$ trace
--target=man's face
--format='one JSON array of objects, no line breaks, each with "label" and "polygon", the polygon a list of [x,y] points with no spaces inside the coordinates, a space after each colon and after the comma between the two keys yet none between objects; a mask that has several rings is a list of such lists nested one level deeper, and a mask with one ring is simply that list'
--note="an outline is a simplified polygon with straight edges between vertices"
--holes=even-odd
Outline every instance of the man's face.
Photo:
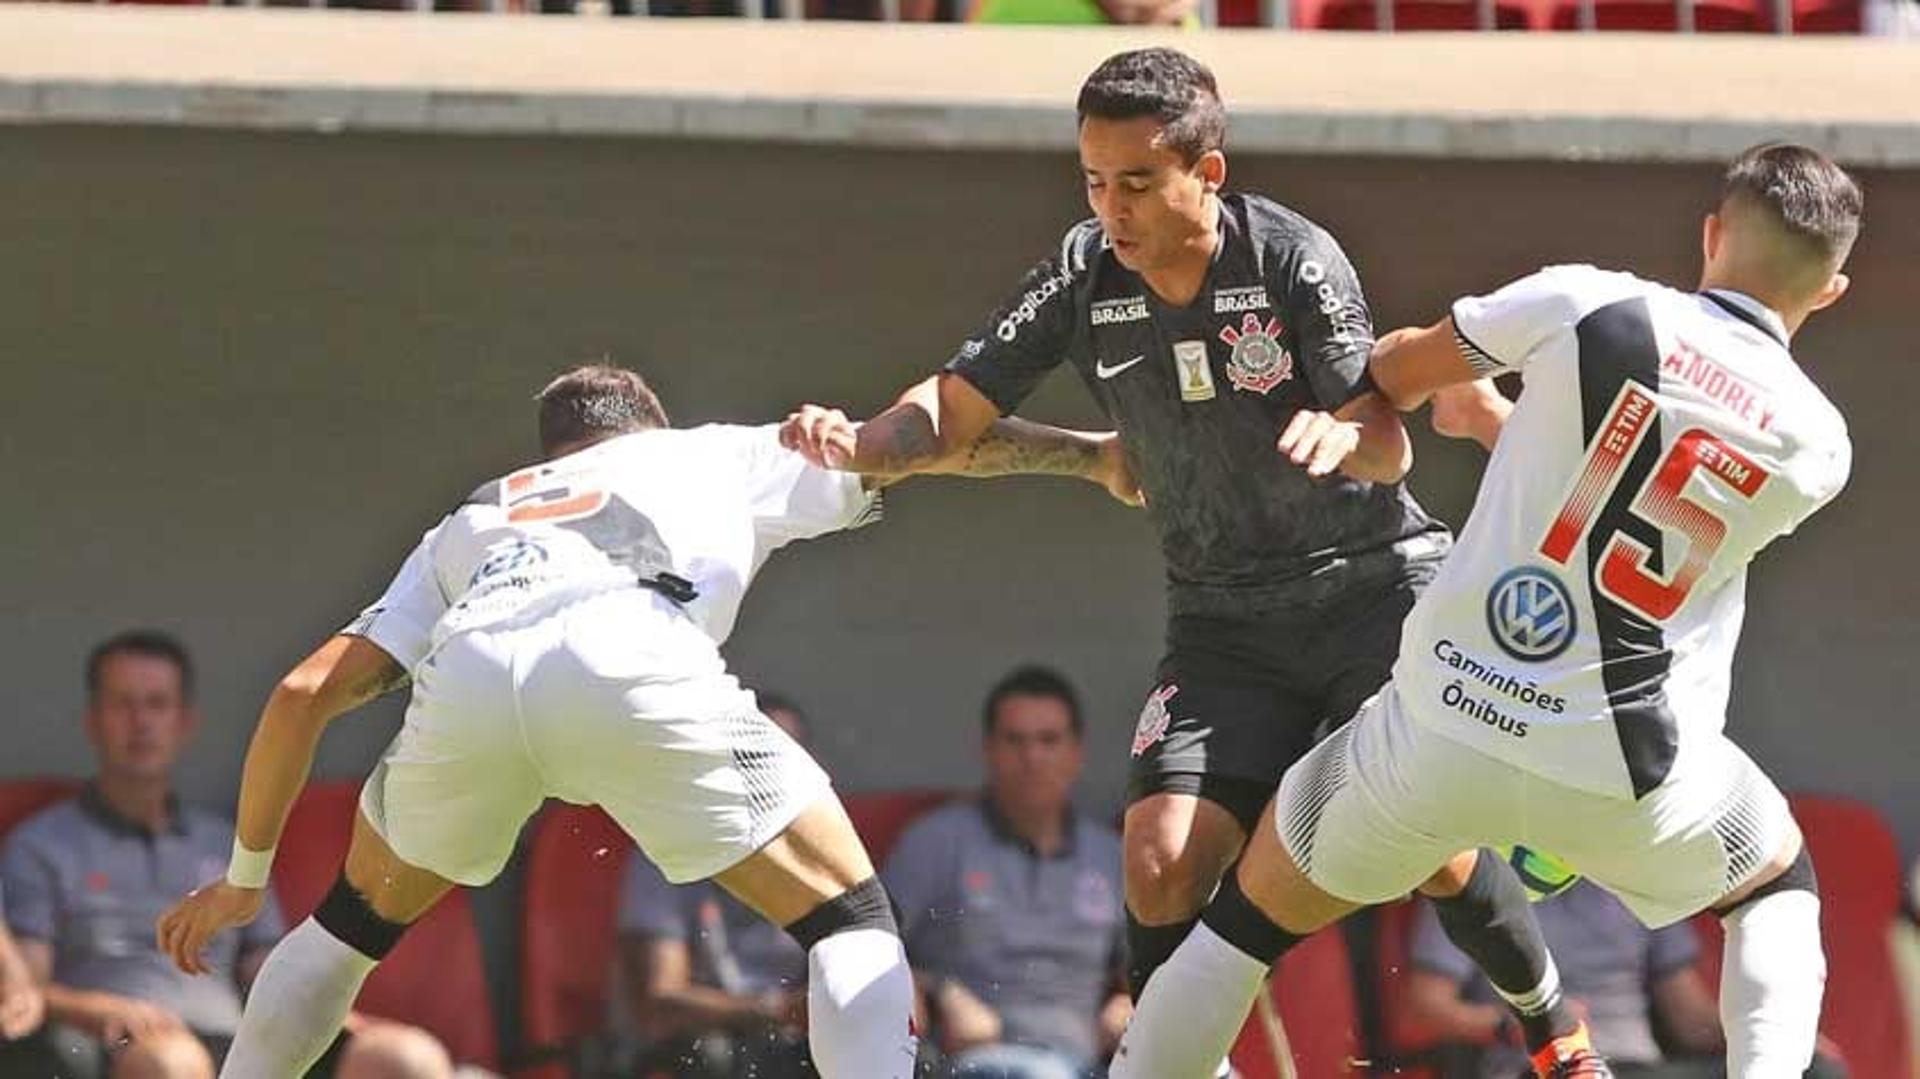
[{"label": "man's face", "polygon": [[1004,698],[997,707],[995,724],[983,740],[990,792],[996,803],[1009,809],[1036,812],[1063,810],[1084,762],[1081,739],[1073,732],[1071,714],[1064,702],[1055,697],[1017,694]]},{"label": "man's face", "polygon": [[102,773],[127,778],[166,779],[193,730],[197,718],[184,696],[178,667],[164,658],[131,653],[118,653],[108,656],[102,665],[99,689],[87,712],[87,732],[97,751]]},{"label": "man's face", "polygon": [[1089,205],[1100,222],[1121,265],[1141,274],[1164,268],[1207,229],[1206,198],[1224,173],[1224,157],[1215,150],[1191,164],[1161,142],[1165,125],[1150,116],[1116,121],[1089,116],[1081,125],[1079,135],[1080,157]]}]

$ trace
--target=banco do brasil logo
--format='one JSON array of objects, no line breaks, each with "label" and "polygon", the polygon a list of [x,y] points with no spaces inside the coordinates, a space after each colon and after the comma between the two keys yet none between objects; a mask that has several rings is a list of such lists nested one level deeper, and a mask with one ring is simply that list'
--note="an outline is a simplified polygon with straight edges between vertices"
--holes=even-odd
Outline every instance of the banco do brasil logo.
[{"label": "banco do brasil logo", "polygon": [[1486,621],[1495,642],[1510,656],[1524,662],[1543,662],[1557,657],[1569,647],[1576,632],[1576,613],[1571,594],[1557,577],[1539,568],[1523,566],[1504,573],[1490,589],[1486,603]]}]

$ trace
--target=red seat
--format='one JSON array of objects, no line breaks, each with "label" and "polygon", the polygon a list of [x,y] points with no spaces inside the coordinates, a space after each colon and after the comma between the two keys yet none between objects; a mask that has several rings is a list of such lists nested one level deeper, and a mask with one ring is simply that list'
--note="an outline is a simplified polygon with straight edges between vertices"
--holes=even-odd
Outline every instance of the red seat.
[{"label": "red seat", "polygon": [[[1360,1041],[1357,1007],[1345,939],[1337,926],[1315,934],[1286,954],[1269,984],[1292,1054],[1299,1079],[1327,1079],[1366,1074],[1356,1061]],[[1233,1065],[1248,1079],[1272,1079],[1279,1074],[1262,1021],[1257,1010],[1243,1028],[1232,1054]]]},{"label": "red seat", "polygon": [[911,790],[843,795],[843,803],[854,826],[874,863],[881,865],[907,826],[923,813],[956,797],[956,791],[916,789]]},{"label": "red seat", "polygon": [[[456,1061],[492,1067],[498,1059],[493,1013],[482,966],[479,937],[467,895],[457,888],[411,928],[371,976],[356,1002],[357,1011],[419,1026],[440,1038]],[[290,926],[305,918],[338,878],[349,843],[360,785],[356,782],[326,782],[309,785],[290,813],[273,873],[273,886]]]},{"label": "red seat", "polygon": [[[615,933],[621,878],[634,843],[600,808],[554,804],[535,821],[527,855],[521,941],[523,1039],[535,1057],[605,1030],[609,983],[615,952]],[[552,1063],[519,1073],[525,1079],[565,1079],[568,1073],[563,1063]]]},{"label": "red seat", "polygon": [[[1393,0],[1394,30],[1399,31],[1467,31],[1480,29],[1478,5],[1472,0]],[[1371,0],[1328,0],[1311,13],[1314,21],[1300,24],[1305,28],[1335,30],[1378,30],[1377,7]],[[1494,30],[1525,30],[1530,24],[1528,8],[1510,0],[1500,0],[1494,4]]]},{"label": "red seat", "polygon": [[0,837],[4,835],[21,822],[55,803],[74,796],[82,786],[81,781],[62,777],[36,777],[0,781]]},{"label": "red seat", "polygon": [[1860,0],[1794,0],[1792,7],[1793,33],[1833,33],[1858,34],[1863,31],[1863,6]]},{"label": "red seat", "polygon": [[1400,1079],[1429,1079],[1434,1074],[1431,1068],[1416,1063],[1443,1043],[1440,1033],[1417,1018],[1406,1004],[1413,933],[1420,900],[1410,898],[1375,909],[1377,969],[1374,973],[1382,1024],[1383,1052],[1396,1065],[1391,1074]]},{"label": "red seat", "polygon": [[[1678,12],[1675,0],[1595,0],[1596,29],[1604,31],[1671,32],[1678,30]],[[1694,27],[1697,32],[1762,32],[1768,29],[1771,21],[1761,0],[1696,0],[1694,7]],[[1560,0],[1553,5],[1548,19],[1551,30],[1579,29],[1580,5],[1577,0]]]},{"label": "red seat", "polygon": [[[1896,968],[1889,944],[1890,929],[1901,913],[1902,874],[1896,841],[1880,815],[1869,806],[1844,798],[1796,795],[1789,799],[1816,866],[1822,900],[1821,931],[1829,968],[1820,1031],[1837,1046],[1852,1074],[1863,1076],[1911,1076],[1912,1053]],[[1701,972],[1711,988],[1718,990],[1723,936],[1719,919],[1708,911],[1693,920],[1702,937]]]}]

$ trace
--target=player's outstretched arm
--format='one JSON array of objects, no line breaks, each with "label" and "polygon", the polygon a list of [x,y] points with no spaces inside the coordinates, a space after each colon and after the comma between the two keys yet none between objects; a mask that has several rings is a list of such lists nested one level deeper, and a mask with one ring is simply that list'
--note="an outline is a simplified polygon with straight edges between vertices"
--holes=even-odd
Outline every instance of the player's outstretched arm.
[{"label": "player's outstretched arm", "polygon": [[1102,485],[1115,499],[1132,506],[1144,506],[1144,497],[1130,469],[1116,433],[1072,430],[1010,416],[997,420],[968,448],[927,468],[928,473],[985,478],[1013,475],[1050,475],[1076,477]]},{"label": "player's outstretched arm", "polygon": [[244,764],[235,835],[249,850],[273,851],[295,800],[304,787],[320,735],[332,720],[405,684],[407,672],[385,651],[362,636],[335,635],[283,677],[263,709]]},{"label": "player's outstretched arm", "polygon": [[939,474],[985,477],[1020,474],[1071,475],[1099,483],[1122,502],[1141,505],[1139,492],[1114,434],[1076,431],[1009,417],[1003,420],[994,404],[961,376],[943,372],[911,387],[891,407],[862,424],[836,410],[810,404],[791,414],[781,427],[781,442],[818,466],[876,476]]},{"label": "player's outstretched arm", "polygon": [[1000,416],[997,407],[962,378],[942,372],[906,389],[893,405],[864,423],[853,421],[839,410],[808,404],[793,412],[779,428],[783,446],[798,452],[819,467],[870,475],[901,476],[923,473],[971,445]]},{"label": "player's outstretched arm", "polygon": [[1381,336],[1374,345],[1368,371],[1381,395],[1400,412],[1418,410],[1436,391],[1445,387],[1474,381],[1481,376],[1460,351],[1453,322],[1450,316],[1430,326],[1402,328]]},{"label": "player's outstretched arm", "polygon": [[1490,379],[1482,376],[1462,353],[1451,316],[1429,326],[1398,329],[1381,337],[1375,344],[1368,370],[1383,397],[1400,411],[1413,411],[1430,401],[1433,405],[1432,421],[1436,432],[1448,437],[1472,439],[1491,451],[1512,407]]},{"label": "player's outstretched arm", "polygon": [[264,707],[249,748],[243,771],[236,826],[235,860],[226,877],[196,890],[160,918],[156,927],[160,947],[187,973],[210,973],[200,953],[213,935],[223,929],[251,922],[261,907],[268,868],[293,803],[304,788],[320,735],[333,719],[406,683],[406,671],[386,652],[361,636],[335,635],[283,677]]}]

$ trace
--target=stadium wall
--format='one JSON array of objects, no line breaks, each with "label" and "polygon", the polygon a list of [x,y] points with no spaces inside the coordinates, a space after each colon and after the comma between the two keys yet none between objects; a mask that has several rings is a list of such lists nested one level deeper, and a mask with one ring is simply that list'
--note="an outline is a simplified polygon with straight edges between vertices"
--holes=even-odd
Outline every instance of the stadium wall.
[{"label": "stadium wall", "polygon": [[[648,370],[679,422],[772,420],[808,398],[867,412],[937,363],[1081,210],[1072,161],[1052,153],[947,152],[637,140],[27,127],[0,130],[1,459],[0,546],[6,776],[85,771],[80,658],[96,638],[133,623],[177,628],[203,661],[206,723],[184,785],[192,797],[229,804],[253,713],[274,676],[378,593],[417,535],[474,485],[530,455],[530,392],[559,365],[608,356]],[[1162,607],[1158,558],[1147,521],[1084,484],[1026,481],[918,481],[891,491],[883,525],[789,551],[766,572],[729,650],[747,680],[793,694],[814,712],[821,755],[847,789],[975,783],[977,704],[987,685],[1012,662],[1053,662],[1080,683],[1092,708],[1088,804],[1117,806],[1130,730],[1158,654]],[[1920,175],[1868,170],[1869,222],[1846,303],[1810,324],[1798,350],[1851,420],[1857,451],[1854,480],[1840,501],[1756,566],[1731,728],[1787,787],[1852,794],[1879,805],[1912,849],[1920,840],[1919,736],[1900,687],[1920,644],[1919,591],[1902,552],[1920,524],[1905,468],[1914,460],[1911,251],[1920,250]],[[1336,231],[1361,269],[1382,327],[1435,317],[1449,298],[1553,261],[1588,260],[1688,282],[1712,167],[1235,156],[1231,180],[1287,199]],[[1412,485],[1427,503],[1457,524],[1470,502],[1477,453],[1423,438]],[[391,702],[342,722],[324,745],[319,774],[348,777],[368,768],[399,719]],[[1031,403],[1029,415],[1088,425],[1098,421],[1081,387],[1061,373]]]}]

